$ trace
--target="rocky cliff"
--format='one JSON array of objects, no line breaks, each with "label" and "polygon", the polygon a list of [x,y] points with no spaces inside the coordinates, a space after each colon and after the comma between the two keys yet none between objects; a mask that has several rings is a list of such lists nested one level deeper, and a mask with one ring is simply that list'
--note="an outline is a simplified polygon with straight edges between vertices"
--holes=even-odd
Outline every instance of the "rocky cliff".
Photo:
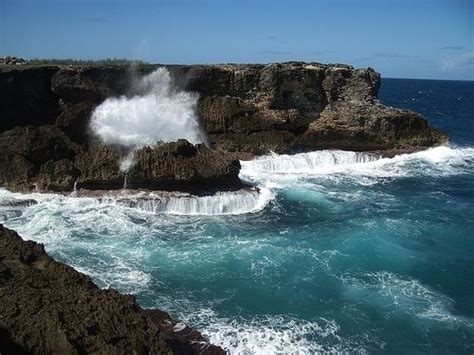
[{"label": "rocky cliff", "polygon": [[[190,148],[184,143],[143,149],[136,154],[138,161],[128,177],[132,187],[148,188],[179,189],[214,186],[223,189],[239,187],[238,176],[239,164],[236,158],[246,158],[271,151],[285,153],[322,149],[341,149],[363,151],[377,151],[387,154],[412,151],[443,143],[448,139],[445,135],[429,127],[425,118],[415,112],[383,106],[377,99],[381,76],[371,68],[358,69],[345,65],[291,62],[291,63],[259,65],[166,65],[172,75],[174,87],[199,93],[197,109],[201,122],[208,135],[212,149],[201,147]],[[131,83],[139,77],[156,69],[156,65],[97,67],[66,67],[44,66],[32,67],[27,65],[19,67],[0,66],[0,114],[2,118],[0,125],[0,184],[11,189],[27,189],[70,190],[76,181],[84,187],[95,188],[121,188],[126,178],[117,167],[122,152],[120,147],[104,146],[91,136],[88,128],[92,110],[107,98],[122,95],[131,95]],[[184,155],[177,151],[188,151]]]},{"label": "rocky cliff", "polygon": [[139,307],[132,296],[122,295],[113,289],[101,290],[85,275],[64,264],[57,262],[46,254],[42,245],[31,241],[23,241],[20,236],[0,224],[0,354],[87,354],[91,353],[110,354],[225,354],[223,350],[206,342],[200,333],[188,327],[175,327],[175,323],[166,312],[156,310],[145,310]]}]

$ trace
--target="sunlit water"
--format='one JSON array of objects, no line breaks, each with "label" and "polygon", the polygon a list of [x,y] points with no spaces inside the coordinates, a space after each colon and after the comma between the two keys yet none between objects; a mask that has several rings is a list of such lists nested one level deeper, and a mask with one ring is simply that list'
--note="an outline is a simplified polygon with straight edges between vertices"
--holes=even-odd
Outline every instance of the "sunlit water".
[{"label": "sunlit water", "polygon": [[135,294],[142,306],[163,308],[179,319],[199,329],[214,342],[234,353],[313,353],[318,351],[386,353],[448,352],[473,353],[474,347],[474,166],[473,84],[459,82],[412,81],[385,80],[383,84],[381,99],[388,104],[413,108],[423,112],[434,125],[452,136],[450,145],[389,159],[367,154],[336,151],[315,152],[294,156],[269,156],[243,163],[241,177],[259,187],[260,191],[224,194],[208,198],[169,199],[135,203],[115,197],[104,199],[38,194],[15,194],[0,190],[0,221],[27,237],[43,243],[53,256],[92,276],[99,285]]}]

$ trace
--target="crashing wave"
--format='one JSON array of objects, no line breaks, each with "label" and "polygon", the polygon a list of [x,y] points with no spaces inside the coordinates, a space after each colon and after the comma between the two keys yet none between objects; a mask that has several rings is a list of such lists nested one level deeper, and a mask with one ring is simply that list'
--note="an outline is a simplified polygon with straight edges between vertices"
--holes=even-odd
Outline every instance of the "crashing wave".
[{"label": "crashing wave", "polygon": [[291,155],[280,155],[274,154],[257,158],[250,161],[241,161],[242,169],[239,177],[245,180],[263,180],[267,181],[273,178],[292,175],[303,176],[325,176],[329,174],[340,173],[353,176],[366,176],[375,178],[384,177],[397,177],[419,175],[445,175],[461,173],[472,168],[474,161],[474,148],[464,147],[439,146],[415,153],[398,155],[392,158],[384,158],[379,155],[368,153],[332,150],[327,150]]},{"label": "crashing wave", "polygon": [[292,155],[278,155],[274,153],[268,156],[260,157],[250,161],[241,161],[244,173],[255,172],[289,173],[304,173],[316,171],[322,167],[357,164],[371,162],[380,159],[380,155],[369,153],[347,151],[335,150],[324,150]]},{"label": "crashing wave", "polygon": [[127,207],[135,208],[149,212],[170,214],[177,215],[198,215],[205,216],[228,215],[235,215],[258,212],[264,208],[272,198],[272,193],[267,189],[263,189],[257,190],[253,189],[251,190],[243,190],[232,192],[218,192],[214,195],[204,196],[184,195],[186,196],[163,196],[151,195],[136,198],[132,197],[119,198],[114,201],[117,204]]},{"label": "crashing wave", "polygon": [[259,315],[250,320],[241,317],[227,318],[221,318],[213,309],[203,308],[196,312],[181,314],[180,317],[190,324],[197,324],[204,334],[208,336],[211,343],[218,344],[232,354],[304,354],[327,353],[367,353],[366,348],[383,349],[383,344],[373,334],[362,334],[351,337],[344,336],[340,326],[336,321],[323,318],[308,320],[301,319],[286,315]]},{"label": "crashing wave", "polygon": [[69,196],[36,193],[26,194],[13,193],[0,188],[0,201],[6,202],[4,208],[14,205],[25,207],[35,204],[46,206],[64,205],[73,210],[80,208],[109,205],[121,207],[132,208],[143,211],[161,214],[206,216],[229,215],[236,215],[257,212],[265,208],[273,197],[273,193],[268,189],[262,188],[260,189],[245,189],[229,192],[220,192],[207,196],[199,196],[182,193],[133,192],[129,190],[121,191],[75,191]]}]

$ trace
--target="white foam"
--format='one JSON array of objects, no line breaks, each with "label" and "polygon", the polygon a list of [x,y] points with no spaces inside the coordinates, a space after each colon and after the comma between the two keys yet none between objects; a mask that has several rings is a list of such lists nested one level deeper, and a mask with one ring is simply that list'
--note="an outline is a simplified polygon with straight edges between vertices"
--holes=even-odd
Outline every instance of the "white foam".
[{"label": "white foam", "polygon": [[[344,283],[357,291],[366,290],[377,293],[382,298],[380,307],[393,307],[402,312],[406,312],[412,314],[421,320],[426,319],[446,323],[451,326],[473,326],[473,321],[461,316],[454,315],[452,312],[454,303],[451,298],[424,285],[418,280],[408,277],[401,276],[385,271],[370,273],[358,278],[352,277],[342,277],[341,279]],[[378,303],[372,297],[370,299],[371,304]]]},{"label": "white foam", "polygon": [[[340,352],[348,352],[367,353],[360,339],[343,338],[340,334],[341,328],[335,321],[322,318],[311,321],[292,317],[288,315],[259,315],[250,320],[238,317],[230,318],[219,318],[212,309],[206,308],[181,317],[186,319],[186,323],[194,325],[209,337],[211,343],[218,344],[232,354],[254,354],[258,355],[277,354],[311,354],[323,352],[333,353]],[[371,339],[372,346],[377,342]]]},{"label": "white foam", "polygon": [[41,218],[45,214],[54,214],[64,208],[73,213],[83,213],[91,208],[99,213],[103,206],[110,205],[119,208],[127,207],[142,211],[160,214],[203,216],[234,215],[261,212],[274,197],[273,192],[268,188],[249,189],[227,192],[220,192],[207,196],[199,196],[187,194],[148,193],[144,192],[120,193],[113,192],[97,197],[76,197],[77,192],[68,196],[59,194],[35,193],[23,194],[10,192],[0,188],[0,200],[21,202],[36,201],[41,205],[34,208],[37,214],[31,218]]},{"label": "white foam", "polygon": [[171,196],[149,196],[145,198],[127,198],[114,200],[116,203],[124,206],[136,208],[149,212],[170,214],[175,215],[199,215],[206,216],[229,215],[237,215],[249,213],[254,213],[262,210],[275,195],[268,189],[262,188],[259,190],[244,190],[232,192],[218,192],[213,195],[207,196],[192,196],[194,195],[175,197]]},{"label": "white foam", "polygon": [[260,157],[250,161],[242,161],[241,164],[245,174],[252,174],[252,172],[261,172],[281,174],[308,173],[318,172],[321,168],[337,166],[345,166],[354,164],[370,162],[382,158],[378,155],[358,152],[335,150],[324,150],[292,155],[278,155],[274,153],[268,156]]},{"label": "white foam", "polygon": [[272,155],[260,157],[250,161],[241,161],[242,169],[240,175],[242,179],[255,182],[270,181],[281,181],[304,177],[333,176],[340,176],[360,179],[361,183],[372,183],[366,179],[372,180],[380,178],[422,175],[446,175],[463,173],[473,168],[474,158],[474,148],[463,148],[448,146],[441,146],[414,153],[398,155],[392,158],[383,158],[375,154],[332,150],[319,151],[289,155]]}]

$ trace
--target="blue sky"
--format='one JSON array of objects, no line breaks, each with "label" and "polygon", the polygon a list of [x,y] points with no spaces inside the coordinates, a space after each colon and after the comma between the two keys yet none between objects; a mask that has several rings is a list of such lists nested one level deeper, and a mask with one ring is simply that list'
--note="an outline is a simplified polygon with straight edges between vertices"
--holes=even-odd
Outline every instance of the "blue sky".
[{"label": "blue sky", "polygon": [[349,63],[357,67],[372,66],[387,77],[454,79],[474,79],[474,49],[473,44],[474,0],[334,0],[330,1],[280,0],[176,0],[172,1],[74,0],[0,0],[0,56],[13,55],[29,58],[72,58],[95,59],[111,57],[140,59],[152,62],[169,63],[277,62],[294,60]]}]

